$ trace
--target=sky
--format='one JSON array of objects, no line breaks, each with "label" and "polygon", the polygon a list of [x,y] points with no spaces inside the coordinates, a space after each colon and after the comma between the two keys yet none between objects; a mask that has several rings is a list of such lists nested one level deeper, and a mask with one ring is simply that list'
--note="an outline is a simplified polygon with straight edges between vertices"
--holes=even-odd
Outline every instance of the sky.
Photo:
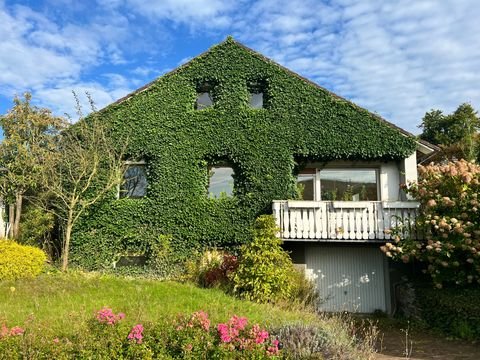
[{"label": "sky", "polygon": [[0,115],[12,107],[12,98],[27,91],[32,93],[35,105],[51,108],[58,116],[66,113],[75,116],[73,90],[79,95],[84,108],[88,109],[85,93],[89,91],[97,106],[101,108],[193,58],[230,35],[240,42],[341,96],[416,134],[423,115],[431,109],[440,109],[447,113],[453,112],[460,103],[468,102],[480,110],[480,2],[476,0],[337,0],[254,0],[46,0],[16,1],[0,0]]}]

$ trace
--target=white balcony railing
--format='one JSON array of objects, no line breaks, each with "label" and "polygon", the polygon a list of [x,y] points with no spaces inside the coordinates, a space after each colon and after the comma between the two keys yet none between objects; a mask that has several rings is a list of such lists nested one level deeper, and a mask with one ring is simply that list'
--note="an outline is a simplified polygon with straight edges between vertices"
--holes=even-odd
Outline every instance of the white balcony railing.
[{"label": "white balcony railing", "polygon": [[303,201],[282,200],[273,202],[273,212],[280,230],[280,237],[285,240],[324,241],[340,240],[355,241],[384,241],[391,239],[390,229],[401,226],[403,232],[415,237],[415,223],[419,202],[379,201]]}]

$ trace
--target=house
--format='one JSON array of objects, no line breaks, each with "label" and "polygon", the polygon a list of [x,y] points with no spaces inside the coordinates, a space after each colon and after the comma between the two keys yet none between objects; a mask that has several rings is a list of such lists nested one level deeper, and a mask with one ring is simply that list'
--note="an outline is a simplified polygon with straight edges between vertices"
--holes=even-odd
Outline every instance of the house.
[{"label": "house", "polygon": [[316,282],[325,301],[323,309],[368,312],[376,310],[391,311],[388,263],[378,247],[389,238],[388,230],[404,217],[407,223],[415,217],[417,204],[407,201],[399,184],[416,180],[416,154],[428,155],[434,148],[372,113],[303,78],[232,39],[228,39],[196,58],[103,109],[101,115],[114,138],[123,139],[128,135],[128,171],[118,199],[109,199],[91,211],[77,228],[72,244],[71,261],[87,268],[109,267],[120,254],[148,253],[158,234],[171,234],[174,240],[171,245],[179,254],[197,246],[226,246],[249,241],[249,226],[258,215],[273,212],[281,229],[279,234],[296,262],[303,265]]}]

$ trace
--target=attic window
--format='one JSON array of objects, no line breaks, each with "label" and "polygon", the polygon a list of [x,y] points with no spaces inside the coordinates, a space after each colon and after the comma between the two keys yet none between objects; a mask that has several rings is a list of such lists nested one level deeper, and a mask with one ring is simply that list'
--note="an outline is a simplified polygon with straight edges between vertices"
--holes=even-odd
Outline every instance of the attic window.
[{"label": "attic window", "polygon": [[251,108],[257,109],[261,109],[265,107],[264,104],[264,99],[266,91],[265,81],[253,81],[248,84],[249,96],[249,104]]},{"label": "attic window", "polygon": [[124,174],[124,181],[120,188],[120,192],[119,197],[122,198],[128,197],[131,198],[140,198],[146,196],[147,184],[146,171],[145,166],[145,162],[141,161],[139,162],[126,162],[127,169]]},{"label": "attic window", "polygon": [[209,179],[208,194],[210,198],[217,198],[228,197],[233,195],[234,187],[234,171],[231,167],[225,166],[216,166],[209,168]]},{"label": "attic window", "polygon": [[197,86],[197,97],[195,105],[195,110],[200,110],[213,106],[213,99],[212,95],[213,89],[213,84],[210,82],[203,82]]}]

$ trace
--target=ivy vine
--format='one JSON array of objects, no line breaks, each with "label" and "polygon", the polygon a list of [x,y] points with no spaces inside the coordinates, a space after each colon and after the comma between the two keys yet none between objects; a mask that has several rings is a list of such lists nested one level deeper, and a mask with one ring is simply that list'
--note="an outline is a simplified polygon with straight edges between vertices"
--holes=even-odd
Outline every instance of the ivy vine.
[{"label": "ivy vine", "polygon": [[[386,161],[404,159],[415,151],[415,141],[373,114],[296,75],[230,38],[174,71],[161,77],[142,89],[102,110],[100,114],[115,138],[122,139],[129,135],[129,153],[133,159],[146,159],[148,184],[147,196],[141,199],[108,199],[91,210],[76,228],[72,246],[72,262],[87,268],[107,268],[118,253],[129,251],[139,251],[161,234],[171,234],[178,249],[187,249],[205,246],[225,246],[244,243],[250,236],[250,226],[258,215],[269,212],[272,200],[294,198],[296,193],[294,171],[295,159],[305,158],[317,161],[328,161],[337,159]],[[235,169],[235,196],[217,199],[207,197],[208,177],[204,175],[211,159],[228,160]],[[214,106],[195,111],[198,84],[206,81],[214,85]],[[266,100],[264,109],[249,108],[249,89],[252,83],[262,84]]]}]

